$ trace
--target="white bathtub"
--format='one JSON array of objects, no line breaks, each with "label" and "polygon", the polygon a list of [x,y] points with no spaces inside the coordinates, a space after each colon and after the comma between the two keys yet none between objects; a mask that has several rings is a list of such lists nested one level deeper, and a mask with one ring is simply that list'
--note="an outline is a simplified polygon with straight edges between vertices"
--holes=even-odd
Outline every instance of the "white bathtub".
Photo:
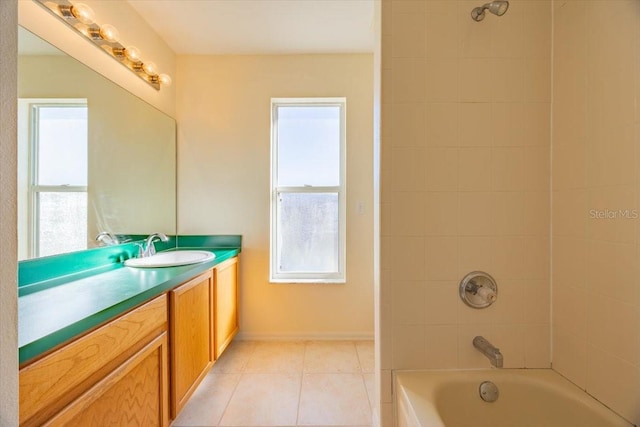
[{"label": "white bathtub", "polygon": [[[565,427],[628,427],[632,425],[611,411],[599,402],[550,369],[493,369],[489,370],[427,371],[395,371],[396,427]],[[499,399],[491,403],[483,401],[479,394],[479,386],[484,381],[490,381],[496,384],[499,390]]]}]

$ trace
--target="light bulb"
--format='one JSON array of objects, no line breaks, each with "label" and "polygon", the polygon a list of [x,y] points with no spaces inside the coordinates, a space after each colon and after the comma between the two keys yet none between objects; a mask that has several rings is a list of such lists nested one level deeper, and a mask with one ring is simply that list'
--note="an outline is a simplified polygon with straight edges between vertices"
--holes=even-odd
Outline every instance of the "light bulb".
[{"label": "light bulb", "polygon": [[126,47],[124,53],[127,58],[132,62],[136,62],[140,61],[140,58],[141,54],[139,50],[139,49],[134,46],[128,46],[130,47]]},{"label": "light bulb", "polygon": [[151,62],[145,62],[143,65],[143,70],[149,75],[156,75],[157,73],[157,67],[155,63]]},{"label": "light bulb", "polygon": [[100,35],[102,39],[109,42],[114,43],[118,42],[120,36],[118,31],[114,26],[109,24],[105,24],[100,27]]},{"label": "light bulb", "polygon": [[158,79],[161,84],[166,86],[170,86],[172,82],[172,80],[170,76],[166,74],[163,73],[158,76]]},{"label": "light bulb", "polygon": [[88,6],[82,3],[77,3],[72,5],[70,10],[72,14],[76,19],[84,24],[89,25],[95,22],[95,15],[93,10]]}]

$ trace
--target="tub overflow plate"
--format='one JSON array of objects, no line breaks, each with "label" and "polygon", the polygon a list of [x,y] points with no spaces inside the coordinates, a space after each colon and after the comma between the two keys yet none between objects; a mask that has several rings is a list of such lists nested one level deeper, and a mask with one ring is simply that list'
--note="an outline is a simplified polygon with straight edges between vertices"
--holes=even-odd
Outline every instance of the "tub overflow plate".
[{"label": "tub overflow plate", "polygon": [[499,391],[497,386],[493,382],[489,381],[485,381],[480,384],[479,389],[479,394],[482,400],[489,402],[494,402],[498,399],[499,395]]}]

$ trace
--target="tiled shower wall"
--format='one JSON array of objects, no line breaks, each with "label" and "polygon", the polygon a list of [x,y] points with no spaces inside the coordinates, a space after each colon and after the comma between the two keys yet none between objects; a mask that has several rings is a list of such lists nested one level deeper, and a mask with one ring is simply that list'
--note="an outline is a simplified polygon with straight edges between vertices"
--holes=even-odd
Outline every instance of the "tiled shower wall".
[{"label": "tiled shower wall", "polygon": [[[483,335],[503,351],[506,367],[550,367],[550,192],[551,0],[512,0],[509,11],[501,18],[488,14],[483,22],[473,22],[469,13],[483,1],[425,0],[382,0],[382,55],[381,304],[382,423],[391,426],[391,369],[489,367],[487,359],[474,350],[471,343],[474,335]],[[491,307],[480,311],[466,307],[458,298],[458,282],[472,270],[485,270],[498,281],[499,300]]]},{"label": "tiled shower wall", "polygon": [[553,368],[634,423],[640,424],[640,283],[638,279],[640,232],[639,222],[640,168],[640,0],[580,1],[554,0],[553,187]]}]

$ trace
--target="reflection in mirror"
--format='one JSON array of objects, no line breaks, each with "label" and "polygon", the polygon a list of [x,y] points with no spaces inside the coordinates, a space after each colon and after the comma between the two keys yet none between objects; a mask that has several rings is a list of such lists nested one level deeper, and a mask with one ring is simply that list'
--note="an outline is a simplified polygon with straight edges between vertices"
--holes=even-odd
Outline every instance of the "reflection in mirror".
[{"label": "reflection in mirror", "polygon": [[156,232],[176,234],[176,166],[175,123],[173,119],[23,28],[19,28],[18,90],[19,98],[18,133],[18,242],[19,260],[90,248],[100,244],[95,240],[99,233],[106,232],[116,235],[144,235]]}]

